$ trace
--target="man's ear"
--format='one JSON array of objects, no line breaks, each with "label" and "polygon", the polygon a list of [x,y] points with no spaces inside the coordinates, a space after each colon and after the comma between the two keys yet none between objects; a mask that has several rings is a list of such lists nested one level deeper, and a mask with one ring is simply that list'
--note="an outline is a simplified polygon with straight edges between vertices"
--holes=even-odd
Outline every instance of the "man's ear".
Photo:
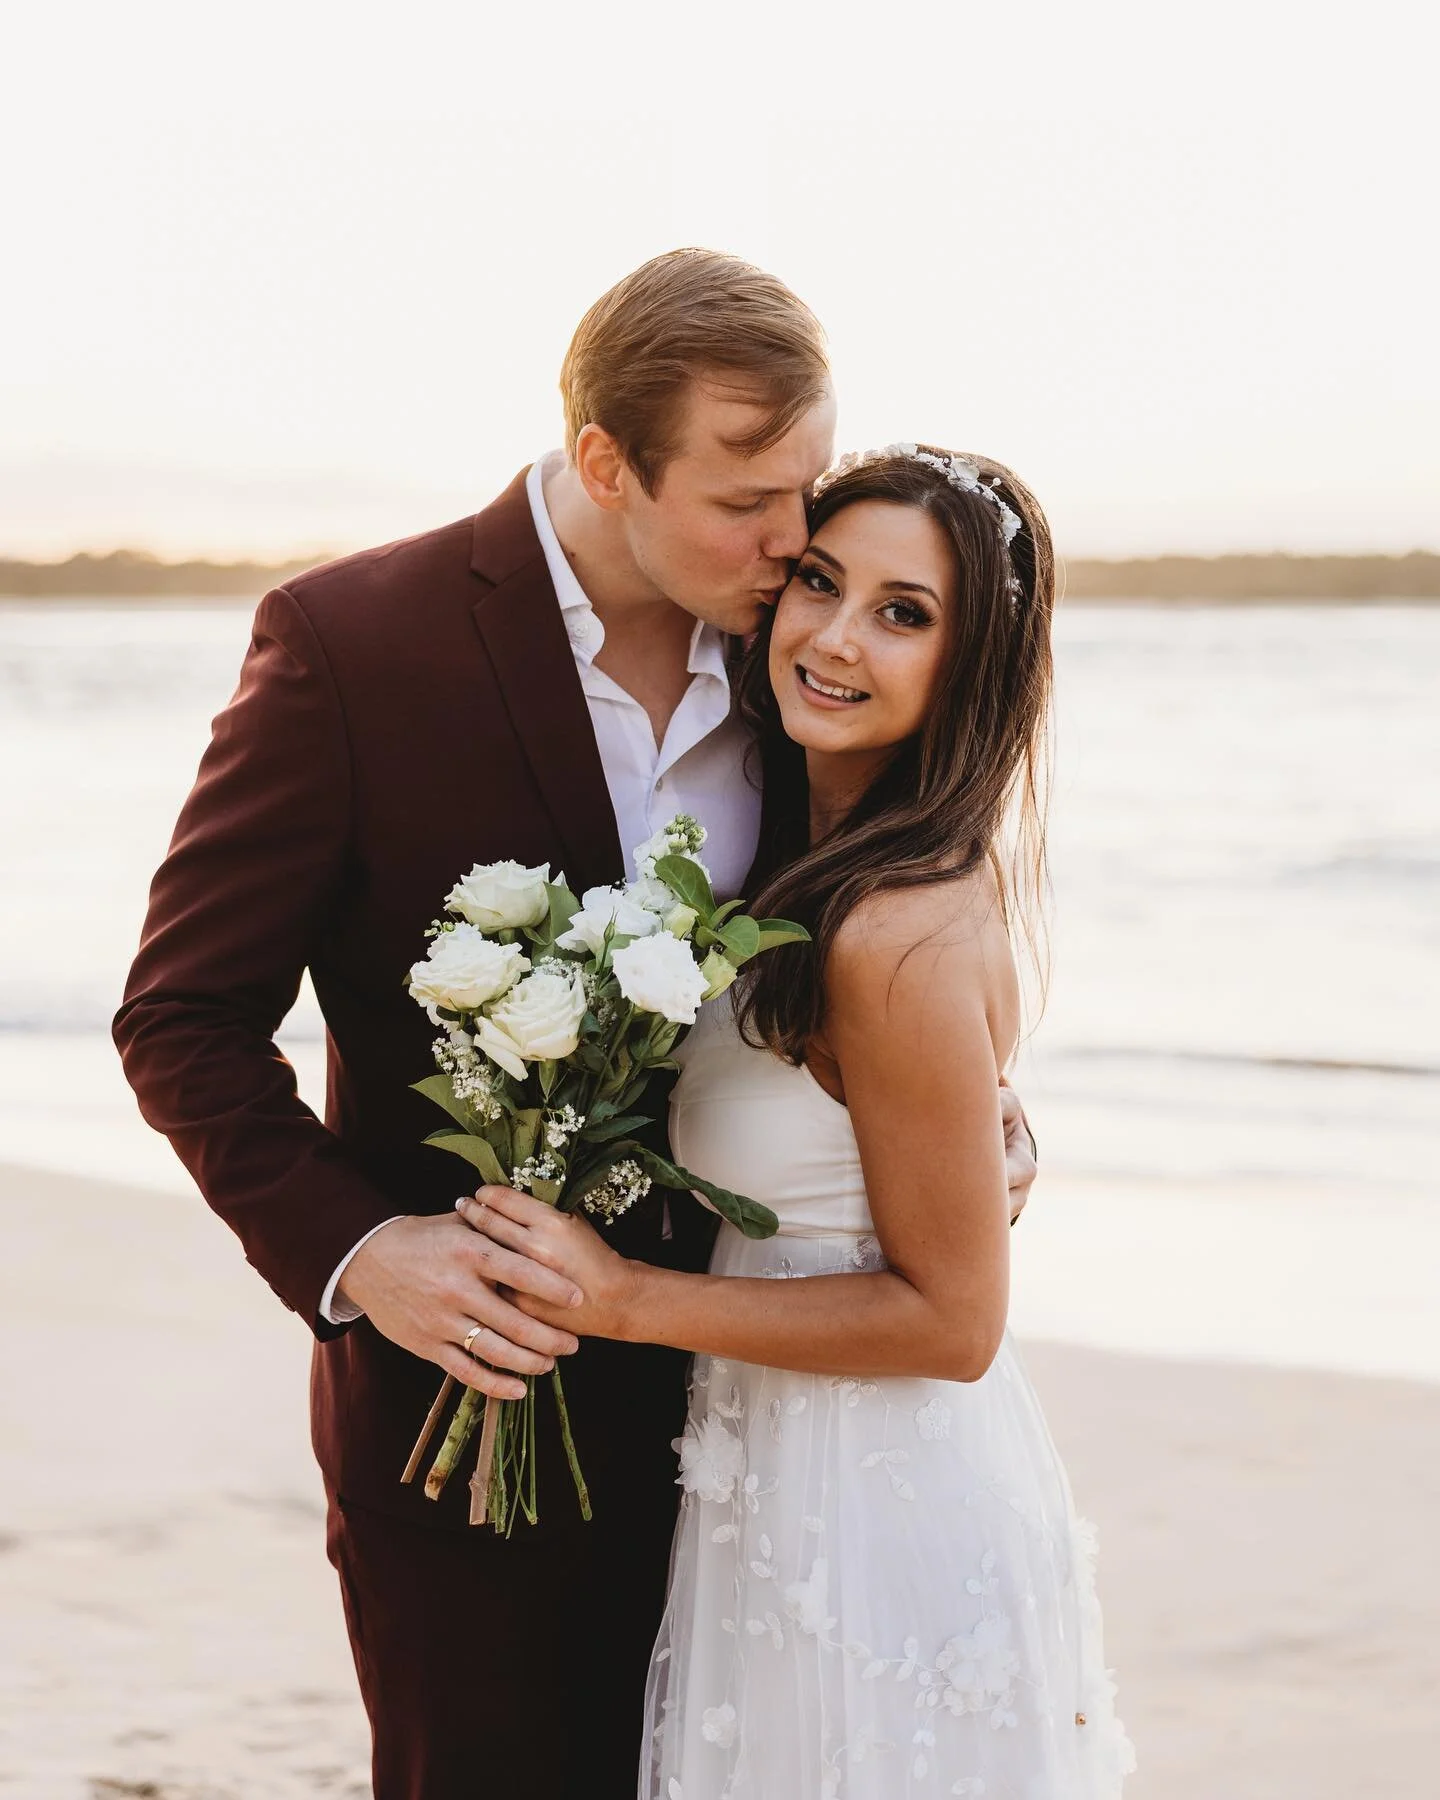
[{"label": "man's ear", "polygon": [[584,426],[577,437],[574,453],[575,467],[584,490],[593,503],[605,510],[622,510],[625,504],[627,486],[633,475],[616,440],[600,426],[592,423]]}]

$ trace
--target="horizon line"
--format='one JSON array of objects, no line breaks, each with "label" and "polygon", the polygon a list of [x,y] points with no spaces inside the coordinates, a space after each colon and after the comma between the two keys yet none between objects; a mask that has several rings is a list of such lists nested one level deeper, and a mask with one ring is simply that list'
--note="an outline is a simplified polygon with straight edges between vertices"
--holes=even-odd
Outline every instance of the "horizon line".
[{"label": "horizon line", "polygon": [[[1328,553],[1282,551],[1199,554],[1177,552],[1120,558],[1057,557],[1057,600],[1214,602],[1218,603],[1440,601],[1440,552],[1416,549],[1404,552]],[[190,559],[167,561],[147,551],[124,549],[103,553],[82,550],[56,562],[0,557],[0,599],[26,601],[257,600],[262,592],[337,558],[331,553],[295,557],[282,561]]]}]

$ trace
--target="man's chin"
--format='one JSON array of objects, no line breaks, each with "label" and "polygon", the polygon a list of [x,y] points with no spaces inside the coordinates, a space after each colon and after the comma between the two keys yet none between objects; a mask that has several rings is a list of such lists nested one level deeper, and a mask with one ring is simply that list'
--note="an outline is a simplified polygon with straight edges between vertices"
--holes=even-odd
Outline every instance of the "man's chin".
[{"label": "man's chin", "polygon": [[728,617],[722,628],[734,636],[749,636],[759,629],[769,613],[775,608],[781,589],[762,591],[755,591],[738,599],[727,609]]},{"label": "man's chin", "polygon": [[747,594],[705,601],[694,600],[690,601],[676,600],[682,609],[725,634],[746,638],[756,632],[778,599],[780,590],[762,592],[753,590]]}]

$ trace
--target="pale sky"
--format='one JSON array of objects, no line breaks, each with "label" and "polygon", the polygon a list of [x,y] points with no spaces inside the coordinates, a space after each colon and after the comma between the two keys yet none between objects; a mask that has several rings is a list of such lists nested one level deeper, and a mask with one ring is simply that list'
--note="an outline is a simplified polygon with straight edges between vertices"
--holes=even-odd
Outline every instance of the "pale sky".
[{"label": "pale sky", "polygon": [[1038,493],[1068,554],[1440,548],[1434,9],[1417,4],[924,4],[547,4],[497,23],[483,6],[50,4],[6,25],[7,105],[0,123],[0,554],[50,556],[128,545],[171,554],[280,556],[375,543],[473,511],[561,432],[555,380],[570,330],[593,297],[649,254],[687,242],[733,250],[777,272],[816,308],[831,334],[841,401],[840,448],[918,437],[1009,461]]}]

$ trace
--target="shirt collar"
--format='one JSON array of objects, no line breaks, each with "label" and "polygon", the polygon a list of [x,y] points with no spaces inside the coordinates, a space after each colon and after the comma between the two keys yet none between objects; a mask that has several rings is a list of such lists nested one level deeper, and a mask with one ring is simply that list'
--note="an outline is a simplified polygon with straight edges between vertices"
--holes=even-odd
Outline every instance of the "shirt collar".
[{"label": "shirt collar", "polygon": [[526,487],[535,527],[576,660],[584,667],[592,662],[604,643],[604,627],[579,582],[554,529],[545,500],[543,485],[545,474],[558,468],[563,461],[563,452],[553,451],[533,462],[526,479]]},{"label": "shirt collar", "polygon": [[[536,530],[576,660],[583,668],[592,664],[605,642],[604,627],[579,582],[554,529],[544,497],[544,477],[563,465],[564,453],[556,449],[535,460],[526,476],[526,488]],[[692,632],[687,667],[691,674],[718,678],[729,687],[724,635],[717,628],[697,619]]]}]

